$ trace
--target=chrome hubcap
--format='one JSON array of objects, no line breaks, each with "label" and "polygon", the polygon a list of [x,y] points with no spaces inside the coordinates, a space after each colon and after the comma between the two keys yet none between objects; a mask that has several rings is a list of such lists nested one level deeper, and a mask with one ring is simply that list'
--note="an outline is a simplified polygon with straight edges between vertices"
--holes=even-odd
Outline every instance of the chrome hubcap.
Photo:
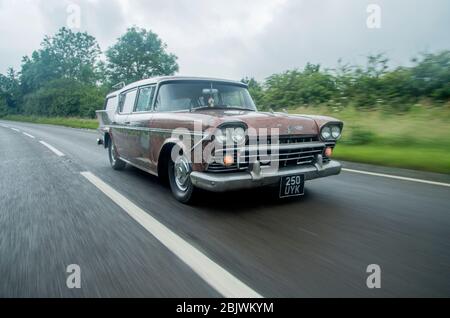
[{"label": "chrome hubcap", "polygon": [[114,164],[116,160],[115,156],[116,158],[115,153],[115,148],[114,143],[111,142],[111,160],[113,164]]},{"label": "chrome hubcap", "polygon": [[186,158],[182,157],[178,157],[174,164],[174,170],[175,182],[178,188],[182,191],[186,191],[188,187],[189,176],[190,172],[190,168],[189,163]]}]

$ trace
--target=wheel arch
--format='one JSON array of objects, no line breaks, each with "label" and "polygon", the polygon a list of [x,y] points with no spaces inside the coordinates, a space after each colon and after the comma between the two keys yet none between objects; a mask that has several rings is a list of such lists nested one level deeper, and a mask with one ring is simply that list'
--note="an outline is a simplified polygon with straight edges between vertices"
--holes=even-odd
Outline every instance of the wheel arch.
[{"label": "wheel arch", "polygon": [[110,132],[105,132],[104,135],[104,143],[103,141],[104,147],[105,149],[109,147],[109,142],[110,144],[111,140]]},{"label": "wheel arch", "polygon": [[171,158],[171,153],[174,146],[178,146],[179,147],[184,151],[186,151],[185,147],[182,142],[178,139],[174,140],[170,139],[163,144],[159,153],[157,164],[157,169],[158,177],[165,182],[168,180],[168,167],[169,161]]}]

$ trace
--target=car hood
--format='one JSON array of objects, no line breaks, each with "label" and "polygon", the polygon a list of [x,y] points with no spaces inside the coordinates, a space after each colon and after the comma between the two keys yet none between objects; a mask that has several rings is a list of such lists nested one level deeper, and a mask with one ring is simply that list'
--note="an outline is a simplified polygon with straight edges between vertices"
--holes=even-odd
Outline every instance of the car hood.
[{"label": "car hood", "polygon": [[261,112],[237,110],[225,110],[221,109],[213,110],[209,109],[207,110],[199,110],[194,113],[199,117],[203,117],[204,122],[208,122],[210,127],[217,127],[223,124],[230,123],[243,122],[250,128],[258,129],[261,128],[267,128],[270,135],[270,129],[279,129],[279,135],[314,135],[318,133],[322,125],[330,121],[339,122],[338,120],[330,117],[289,114],[277,112]]}]

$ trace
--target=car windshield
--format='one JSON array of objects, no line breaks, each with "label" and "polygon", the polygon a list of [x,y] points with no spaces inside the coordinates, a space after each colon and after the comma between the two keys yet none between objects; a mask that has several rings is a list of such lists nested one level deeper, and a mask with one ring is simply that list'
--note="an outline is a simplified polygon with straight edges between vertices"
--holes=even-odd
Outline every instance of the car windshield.
[{"label": "car windshield", "polygon": [[245,87],[237,85],[218,82],[200,81],[196,82],[174,82],[162,84],[159,91],[155,106],[156,111],[171,111],[190,110],[194,111],[199,109],[228,108],[241,109],[255,111],[256,107],[248,91]]}]

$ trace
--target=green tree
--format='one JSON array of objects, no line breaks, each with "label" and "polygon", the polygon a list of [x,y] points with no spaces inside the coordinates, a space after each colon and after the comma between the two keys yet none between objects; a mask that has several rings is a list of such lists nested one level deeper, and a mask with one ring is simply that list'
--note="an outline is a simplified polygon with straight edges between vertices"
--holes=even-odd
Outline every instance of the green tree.
[{"label": "green tree", "polygon": [[101,52],[98,44],[94,37],[86,33],[74,32],[63,27],[52,37],[46,36],[41,44],[41,48],[33,52],[31,57],[24,57],[22,63],[21,80],[25,93],[36,90],[50,81],[57,79],[72,79],[83,83],[87,83],[93,85],[100,79],[97,69]]},{"label": "green tree", "polygon": [[305,67],[303,71],[296,69],[279,74],[275,74],[267,78],[264,84],[265,88],[263,100],[263,104],[267,107],[275,109],[279,109],[287,107],[294,107],[304,105],[313,105],[323,103],[329,100],[336,92],[336,85],[333,76],[327,72],[321,70],[320,65],[316,65],[308,63]]},{"label": "green tree", "polygon": [[382,85],[382,77],[387,73],[389,60],[382,54],[377,54],[367,56],[367,63],[365,67],[357,66],[354,67],[353,78],[351,82],[351,86],[348,90],[349,96],[355,103],[356,107],[366,109],[376,108],[380,104],[385,102],[385,96]]},{"label": "green tree", "polygon": [[31,58],[27,56],[23,58],[20,80],[20,88],[23,96],[22,111],[27,114],[50,116],[93,116],[96,109],[102,107],[104,95],[104,90],[98,86],[100,82],[103,68],[100,59],[101,51],[95,38],[87,33],[75,32],[62,27],[53,37],[46,36],[41,44],[41,48],[33,52]]},{"label": "green tree", "polygon": [[416,94],[416,96],[425,96],[441,101],[447,101],[450,97],[450,51],[443,51],[436,54],[422,54],[421,58],[412,60],[417,64],[411,69],[411,81]]},{"label": "green tree", "polygon": [[417,99],[411,75],[411,68],[399,67],[383,75],[380,80],[380,90],[378,94],[384,101],[384,107],[386,111],[402,112],[407,111],[414,104]]},{"label": "green tree", "polygon": [[9,68],[6,75],[0,74],[0,115],[15,114],[19,112],[18,108],[21,100],[21,96],[19,80],[17,72],[13,68]]},{"label": "green tree", "polygon": [[126,33],[118,39],[117,43],[106,51],[108,63],[107,67],[108,71],[108,76],[111,84],[122,82],[128,83],[155,76],[168,75],[172,75],[178,71],[177,57],[173,54],[166,52],[167,46],[154,32],[139,28],[133,27],[128,29]]},{"label": "green tree", "polygon": [[263,98],[264,94],[262,86],[255,78],[251,77],[251,78],[246,77],[241,79],[241,82],[247,84],[249,92],[253,99],[256,105],[257,106],[262,109],[263,108],[264,108],[263,102]]}]

